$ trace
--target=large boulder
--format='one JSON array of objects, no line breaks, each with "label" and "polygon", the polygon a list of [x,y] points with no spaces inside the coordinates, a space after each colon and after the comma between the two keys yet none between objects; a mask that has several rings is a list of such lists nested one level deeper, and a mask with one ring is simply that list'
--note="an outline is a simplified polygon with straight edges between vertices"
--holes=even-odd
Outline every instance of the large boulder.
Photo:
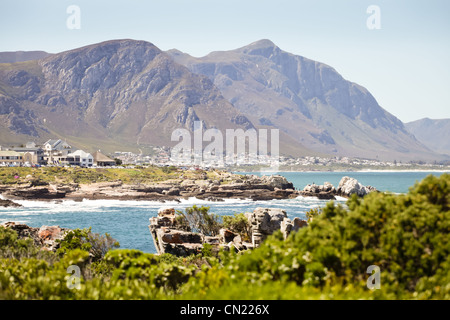
[{"label": "large boulder", "polygon": [[275,231],[280,229],[282,221],[287,218],[287,214],[285,210],[274,208],[263,208],[259,207],[254,210],[252,217],[252,229],[253,229],[268,235],[272,234]]},{"label": "large boulder", "polygon": [[336,190],[334,186],[329,182],[325,182],[323,185],[309,184],[308,185],[304,187],[303,191],[306,192],[315,193],[319,193],[323,192],[328,193],[335,193]]},{"label": "large boulder", "polygon": [[276,231],[281,229],[283,223],[284,228],[287,229],[287,222],[283,220],[287,219],[287,215],[285,210],[273,208],[265,208],[257,207],[253,212],[250,218],[251,229],[252,233],[252,242],[254,247],[259,246],[267,237],[267,236],[272,234]]},{"label": "large boulder", "polygon": [[334,195],[336,194],[336,190],[334,186],[329,182],[325,182],[323,185],[309,184],[305,186],[303,190],[299,192],[300,195],[313,197],[317,197],[318,199],[327,200],[331,200],[335,199]]},{"label": "large boulder", "polygon": [[275,190],[275,188],[282,189],[294,189],[293,183],[289,182],[285,177],[278,175],[272,175],[270,176],[263,176],[261,177],[261,181],[265,184],[266,184],[273,190]]},{"label": "large boulder", "polygon": [[337,189],[337,194],[341,196],[348,197],[349,197],[353,194],[355,194],[360,197],[362,197],[366,195],[371,192],[375,191],[377,190],[373,187],[369,186],[364,186],[355,179],[347,176],[346,176],[341,179]]}]

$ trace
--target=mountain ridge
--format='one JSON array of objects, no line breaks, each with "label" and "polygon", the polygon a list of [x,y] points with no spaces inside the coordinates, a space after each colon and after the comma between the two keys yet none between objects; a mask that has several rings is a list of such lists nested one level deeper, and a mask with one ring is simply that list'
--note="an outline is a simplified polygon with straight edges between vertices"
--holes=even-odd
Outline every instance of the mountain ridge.
[{"label": "mountain ridge", "polygon": [[[63,136],[77,137],[84,134],[84,138],[89,140],[89,135],[95,135],[101,140],[123,140],[123,144],[136,144],[139,140],[149,145],[170,144],[171,132],[179,127],[192,128],[194,121],[202,119],[207,127],[210,124],[217,127],[230,128],[251,126],[250,122],[243,116],[222,96],[209,79],[200,75],[193,74],[186,68],[173,62],[171,58],[151,43],[124,39],[103,42],[67,51],[27,63],[4,65],[0,70],[0,101],[4,123],[16,133],[34,136],[44,135],[53,131]],[[218,121],[213,121],[209,115],[220,110],[226,117]],[[241,125],[232,122],[239,116]],[[24,129],[26,123],[29,130]]]},{"label": "mountain ridge", "polygon": [[133,148],[139,150],[151,145],[175,145],[170,140],[171,132],[180,127],[192,130],[194,121],[202,120],[206,128],[230,129],[239,128],[280,128],[280,149],[287,155],[319,155],[369,157],[383,159],[433,159],[440,158],[421,144],[405,129],[402,122],[380,107],[368,90],[345,79],[330,66],[283,51],[270,40],[261,40],[231,51],[215,51],[202,58],[195,58],[175,49],[164,52],[150,42],[130,39],[119,39],[93,44],[47,56],[41,59],[0,65],[0,143],[13,142],[58,136],[89,150],[101,149],[112,151],[116,148]]},{"label": "mountain ridge", "polygon": [[197,58],[173,50],[168,52],[177,62],[186,66],[193,72],[208,76],[221,91],[225,97],[254,123],[268,123],[294,137],[306,147],[315,151],[339,155],[359,156],[363,154],[367,157],[392,160],[397,159],[431,158],[440,157],[421,144],[413,135],[408,132],[401,121],[379,106],[376,100],[366,88],[344,79],[335,69],[328,65],[283,51],[270,40],[264,39],[234,50],[213,52],[203,57]]},{"label": "mountain ridge", "polygon": [[41,59],[51,55],[50,53],[43,51],[10,51],[8,52],[0,52],[0,63],[9,63],[22,62]]}]

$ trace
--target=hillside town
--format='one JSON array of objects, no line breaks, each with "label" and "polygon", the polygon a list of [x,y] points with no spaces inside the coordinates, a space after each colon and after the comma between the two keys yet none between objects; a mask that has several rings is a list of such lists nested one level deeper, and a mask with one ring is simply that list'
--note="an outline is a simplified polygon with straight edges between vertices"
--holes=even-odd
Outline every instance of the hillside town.
[{"label": "hillside town", "polygon": [[[171,158],[171,148],[154,146],[150,154],[139,154],[128,151],[116,151],[108,156],[98,151],[91,153],[75,148],[62,139],[50,139],[41,144],[31,142],[18,146],[0,146],[0,166],[26,166],[30,167],[47,166],[76,166],[88,168],[105,167],[113,167],[118,165],[131,166],[144,166],[148,165],[161,166],[171,166],[208,169],[209,168],[216,168],[234,170],[256,170],[260,167],[270,167],[274,161],[268,156],[247,161],[218,163],[206,160],[199,163],[184,164]],[[293,157],[280,156],[276,165],[283,171],[306,171],[310,170],[329,171],[348,168],[381,169],[394,170],[421,169],[425,170],[438,169],[449,170],[450,163],[427,163],[419,161],[415,162],[387,161],[346,157],[323,157],[315,156]],[[249,159],[242,155],[237,155],[236,159]]]}]

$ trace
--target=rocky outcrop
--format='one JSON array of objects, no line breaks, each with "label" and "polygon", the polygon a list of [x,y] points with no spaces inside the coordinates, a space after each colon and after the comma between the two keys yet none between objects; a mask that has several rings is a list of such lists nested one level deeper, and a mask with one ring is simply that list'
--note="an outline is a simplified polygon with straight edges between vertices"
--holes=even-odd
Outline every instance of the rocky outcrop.
[{"label": "rocky outcrop", "polygon": [[302,227],[307,226],[307,222],[296,217],[293,222],[288,218],[285,210],[274,208],[256,208],[253,213],[249,217],[249,222],[251,226],[252,240],[253,247],[259,247],[262,242],[270,235],[274,233],[275,231],[280,230],[285,238],[293,231],[297,231]]},{"label": "rocky outcrop", "polygon": [[38,186],[26,185],[24,186],[16,186],[12,187],[3,194],[6,197],[13,199],[22,199],[26,200],[28,199],[43,200],[47,200],[60,199],[66,196],[66,191],[55,191],[55,189],[45,186]]},{"label": "rocky outcrop", "polygon": [[0,207],[22,207],[22,205],[14,202],[10,200],[6,200],[0,199]]},{"label": "rocky outcrop", "polygon": [[33,182],[11,185],[0,185],[0,192],[6,198],[12,200],[46,200],[65,199],[79,201],[84,199],[95,200],[126,200],[169,201],[177,201],[194,197],[198,199],[212,201],[221,201],[232,198],[237,199],[267,200],[295,198],[299,196],[315,197],[325,200],[332,200],[337,196],[348,197],[355,193],[361,197],[377,189],[370,186],[364,186],[355,179],[347,177],[342,178],[337,189],[330,183],[326,181],[323,185],[309,184],[302,190],[295,190],[293,184],[284,177],[279,175],[265,176],[259,177],[255,175],[239,175],[225,172],[218,174],[217,179],[209,179],[205,176],[203,180],[176,179],[159,183],[130,185],[124,184],[120,181],[85,184],[57,184],[37,185]]},{"label": "rocky outcrop", "polygon": [[59,243],[55,240],[61,240],[70,229],[64,228],[57,226],[43,226],[39,228],[35,228],[24,224],[20,224],[15,222],[7,222],[0,225],[1,226],[12,229],[16,231],[19,239],[23,239],[27,238],[32,239],[35,245],[41,247],[41,250],[56,251],[59,247]]},{"label": "rocky outcrop", "polygon": [[200,233],[191,232],[191,229],[181,228],[177,223],[175,209],[171,208],[163,208],[159,210],[157,217],[150,218],[150,222],[149,229],[151,234],[158,254],[169,253],[178,256],[188,256],[192,254],[200,253],[205,243],[212,245],[215,249],[224,248],[228,250],[233,246],[239,250],[246,249],[240,240],[240,237],[227,229],[221,229],[218,236],[206,236]]},{"label": "rocky outcrop", "polygon": [[356,194],[360,197],[362,197],[376,190],[374,187],[370,186],[364,186],[355,179],[350,177],[345,176],[341,180],[336,191],[336,194],[342,196],[346,197],[350,197],[352,194]]},{"label": "rocky outcrop", "polygon": [[334,200],[335,198],[336,190],[334,186],[330,183],[326,181],[323,185],[309,184],[301,191],[301,195],[306,196],[312,196],[316,197],[320,199],[329,200]]},{"label": "rocky outcrop", "polygon": [[292,222],[287,216],[286,211],[279,209],[256,208],[253,213],[245,213],[251,228],[251,233],[252,243],[242,241],[241,236],[228,229],[223,228],[219,230],[218,236],[206,236],[200,233],[191,232],[191,230],[183,230],[177,223],[175,209],[171,208],[160,209],[157,216],[150,218],[150,222],[149,229],[153,239],[158,254],[168,253],[180,256],[185,256],[200,253],[205,243],[212,245],[215,250],[222,248],[226,250],[234,250],[238,251],[250,249],[260,246],[263,241],[270,235],[279,230],[282,232],[285,238],[292,232],[301,228],[307,226],[307,222],[296,217]]},{"label": "rocky outcrop", "polygon": [[346,176],[341,179],[339,184],[336,189],[330,182],[325,182],[323,185],[309,184],[301,191],[298,193],[303,196],[311,196],[327,200],[331,199],[335,199],[335,196],[339,196],[348,198],[353,194],[363,197],[369,193],[378,190],[371,186],[364,186],[355,179],[347,176]]},{"label": "rocky outcrop", "polygon": [[0,190],[4,197],[11,199],[31,200],[43,200],[66,199],[78,201],[85,199],[96,200],[100,199],[129,200],[174,201],[193,197],[204,200],[219,201],[228,198],[260,200],[285,199],[295,195],[294,185],[284,177],[278,175],[258,177],[254,175],[246,176],[228,173],[220,173],[217,180],[208,179],[200,180],[177,179],[159,183],[149,184],[127,185],[119,181],[87,184],[47,185],[36,185],[31,182],[26,184],[18,185],[1,186]]}]

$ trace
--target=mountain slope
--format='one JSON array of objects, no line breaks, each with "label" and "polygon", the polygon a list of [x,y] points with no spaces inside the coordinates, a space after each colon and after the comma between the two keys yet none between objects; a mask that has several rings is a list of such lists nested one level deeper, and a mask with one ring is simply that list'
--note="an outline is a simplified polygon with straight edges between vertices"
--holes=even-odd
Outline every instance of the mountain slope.
[{"label": "mountain slope", "polygon": [[11,52],[0,52],[0,63],[9,63],[22,62],[26,61],[42,59],[52,54],[43,51],[15,51]]},{"label": "mountain slope", "polygon": [[176,61],[188,67],[191,71],[208,76],[221,91],[226,98],[255,124],[268,125],[278,128],[308,148],[320,152],[338,155],[352,156],[392,160],[433,159],[441,157],[425,147],[406,130],[402,122],[380,107],[373,96],[365,88],[346,80],[332,68],[324,64],[285,52],[268,40],[261,40],[239,49],[222,52],[214,52],[202,58],[195,58],[176,50],[167,51]]},{"label": "mountain slope", "polygon": [[441,119],[435,120],[427,118],[411,122],[405,124],[406,128],[421,142],[426,145],[431,149],[437,152],[446,154],[450,156],[450,119]]},{"label": "mountain slope", "polygon": [[117,147],[139,148],[151,145],[175,145],[170,141],[172,132],[177,128],[192,129],[194,121],[203,120],[205,128],[214,127],[221,130],[253,127],[252,123],[221,95],[221,93],[207,77],[191,73],[187,68],[174,62],[171,57],[149,42],[130,40],[114,40],[52,55],[44,59],[10,64],[0,64],[0,115],[1,131],[0,142],[23,142],[30,139],[43,140],[48,137],[63,137],[79,146],[92,150],[100,148],[112,151]]}]

